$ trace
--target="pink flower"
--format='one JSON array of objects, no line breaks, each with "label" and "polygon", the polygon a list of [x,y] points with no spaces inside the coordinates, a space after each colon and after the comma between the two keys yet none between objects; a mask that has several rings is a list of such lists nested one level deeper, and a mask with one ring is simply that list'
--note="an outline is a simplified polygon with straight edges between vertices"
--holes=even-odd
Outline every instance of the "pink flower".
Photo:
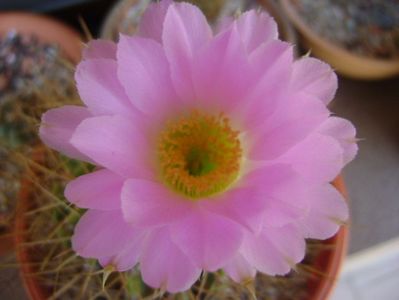
[{"label": "pink flower", "polygon": [[85,107],[67,106],[50,110],[43,115],[40,136],[46,144],[74,158],[94,163],[98,170],[71,181],[64,191],[67,199],[79,207],[88,209],[76,227],[72,242],[74,250],[83,257],[97,258],[103,266],[111,264],[121,271],[130,269],[139,263],[143,279],[150,286],[176,292],[188,289],[198,278],[202,270],[213,272],[222,268],[237,282],[254,276],[257,271],[273,275],[286,273],[305,256],[305,238],[327,239],[336,233],[340,223],[348,218],[348,209],[341,195],[329,184],[356,154],[355,130],[350,122],[331,115],[326,106],[334,96],[338,80],[329,66],[313,58],[306,57],[293,61],[292,45],[278,40],[276,24],[269,15],[252,11],[246,12],[216,33],[212,32],[202,13],[191,4],[163,2],[151,5],[144,15],[138,35],[132,37],[121,35],[118,43],[97,40],[90,42],[76,71],[77,87]]}]

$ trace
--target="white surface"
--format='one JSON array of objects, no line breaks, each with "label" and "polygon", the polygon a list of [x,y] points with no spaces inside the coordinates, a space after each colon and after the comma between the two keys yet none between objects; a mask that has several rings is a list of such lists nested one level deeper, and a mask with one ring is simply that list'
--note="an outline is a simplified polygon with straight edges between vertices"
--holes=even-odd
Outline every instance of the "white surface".
[{"label": "white surface", "polygon": [[334,293],[331,300],[399,300],[399,238],[398,238],[365,250],[351,255],[346,261],[343,267],[341,275]]}]

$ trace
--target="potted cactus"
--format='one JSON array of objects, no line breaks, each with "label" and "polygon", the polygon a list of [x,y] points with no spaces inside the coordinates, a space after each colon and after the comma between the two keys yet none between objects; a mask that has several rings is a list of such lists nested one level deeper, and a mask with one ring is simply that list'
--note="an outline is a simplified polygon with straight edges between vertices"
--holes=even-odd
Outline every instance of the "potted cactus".
[{"label": "potted cactus", "polygon": [[[332,288],[346,249],[347,231],[342,225],[349,215],[344,199],[342,178],[334,179],[356,153],[355,130],[348,121],[331,116],[326,106],[333,98],[337,85],[336,76],[326,64],[308,57],[294,61],[292,46],[277,39],[277,26],[268,15],[253,11],[245,12],[213,34],[202,12],[192,5],[164,0],[151,6],[144,14],[136,36],[122,36],[118,44],[100,40],[90,41],[75,72],[78,94],[61,101],[70,105],[50,109],[41,117],[40,136],[46,145],[65,154],[42,147],[24,158],[28,167],[19,202],[16,226],[17,254],[25,284],[32,299],[54,298],[167,299],[226,299],[239,297],[246,299],[326,299]],[[55,98],[44,90],[37,96],[50,101]],[[75,84],[71,76],[69,86]]]}]

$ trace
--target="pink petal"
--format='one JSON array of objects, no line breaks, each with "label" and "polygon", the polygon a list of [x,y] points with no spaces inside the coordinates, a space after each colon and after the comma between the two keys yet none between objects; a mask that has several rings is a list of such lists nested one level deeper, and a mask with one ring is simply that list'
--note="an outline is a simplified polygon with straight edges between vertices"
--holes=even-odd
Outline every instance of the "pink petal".
[{"label": "pink petal", "polygon": [[[203,200],[199,203],[203,208],[214,213],[224,216],[246,227],[251,231],[258,232],[265,218],[263,214],[275,214],[275,212],[283,214],[280,218],[285,217],[283,223],[291,222],[297,218],[302,216],[307,210],[306,196],[300,198],[303,192],[299,193],[302,189],[303,183],[298,176],[288,164],[276,164],[259,168],[241,178],[238,187],[232,189],[219,196],[212,197],[208,200]],[[284,192],[287,186],[295,188],[296,198],[293,205],[277,203],[283,201],[291,201],[290,197],[285,197]],[[276,216],[270,216],[270,220],[274,220]],[[283,212],[279,211],[281,205],[285,205],[281,208]],[[284,224],[277,223],[279,227]]]},{"label": "pink petal", "polygon": [[136,179],[130,179],[125,182],[122,191],[122,209],[126,221],[137,226],[158,226],[174,222],[186,216],[192,208],[193,204],[191,200],[183,199],[178,195],[173,193],[166,187],[160,184],[151,181]]},{"label": "pink petal", "polygon": [[278,40],[274,40],[262,45],[252,52],[249,58],[256,79],[254,85],[251,89],[251,93],[245,98],[247,106],[241,105],[238,110],[244,117],[243,121],[245,128],[250,129],[261,124],[280,106],[286,107],[287,89],[287,82],[291,76],[293,57],[293,50],[290,44]]},{"label": "pink petal", "polygon": [[89,174],[83,175],[68,183],[65,189],[65,197],[72,203],[81,208],[87,208],[101,210],[113,210],[121,208],[121,193],[123,182],[123,178],[106,169],[103,169]]},{"label": "pink petal", "polygon": [[149,236],[146,246],[143,250],[141,259],[140,260],[140,266],[144,282],[154,288],[161,288],[173,293],[184,291],[190,288],[198,278],[201,272],[201,270],[193,264],[190,258],[186,256],[172,240],[167,229],[164,228],[156,230]]},{"label": "pink petal", "polygon": [[162,0],[162,1],[150,3],[143,14],[140,21],[137,35],[141,36],[145,38],[149,38],[154,40],[162,44],[162,37],[163,25],[166,13],[169,7],[173,2],[172,0]]},{"label": "pink petal", "polygon": [[264,227],[260,235],[256,236],[251,235],[247,235],[244,241],[242,250],[244,256],[251,265],[255,266],[258,271],[274,276],[275,275],[284,275],[288,273],[293,266],[304,258],[305,252],[305,242],[303,237],[295,227],[291,225],[285,225],[287,226],[274,228],[270,227]]},{"label": "pink petal", "polygon": [[[274,40],[267,43],[263,44],[250,54],[249,57],[250,62],[255,72],[263,82],[261,84],[268,84],[267,80],[274,80],[273,82],[269,82],[269,89],[276,88],[275,86],[278,82],[275,78],[288,80],[291,75],[294,55],[293,54],[293,47],[291,44],[278,40]],[[286,82],[279,84],[283,84],[286,89]],[[276,86],[279,88],[282,86]]]},{"label": "pink petal", "polygon": [[262,225],[263,213],[267,204],[264,197],[260,191],[260,187],[254,186],[249,187],[236,188],[229,191],[218,197],[212,198],[208,200],[201,200],[200,204],[204,209],[228,218],[232,221],[236,222],[255,232],[259,231]]},{"label": "pink petal", "polygon": [[329,184],[326,184],[322,186],[317,186],[312,188],[309,196],[310,206],[310,210],[306,218],[298,223],[305,238],[326,239],[334,235],[338,230],[341,224],[347,220],[349,216],[347,205],[343,197],[334,187]]},{"label": "pink petal", "polygon": [[[254,51],[249,55],[249,59],[251,64],[259,78],[264,81],[264,84],[267,83],[265,78],[267,78],[272,81],[276,75],[278,78],[288,80],[291,75],[293,59],[294,59],[293,48],[291,44],[277,40],[275,40],[265,44],[263,44]],[[276,85],[278,82],[281,86],[283,84],[276,81]],[[284,82],[285,88],[286,86],[286,82]],[[274,86],[269,87],[269,89]]]},{"label": "pink petal", "polygon": [[77,128],[71,139],[71,143],[80,151],[89,157],[99,165],[107,168],[115,173],[124,177],[142,177],[146,178],[151,177],[151,173],[150,164],[146,165],[148,161],[149,150],[147,145],[148,141],[138,127],[128,119],[121,116],[103,116],[90,118],[83,121]]},{"label": "pink petal", "polygon": [[257,48],[263,43],[267,42],[271,40],[276,40],[278,37],[277,23],[268,14],[259,12],[254,10],[249,10],[238,17],[236,21],[237,26],[240,33],[241,39],[245,46],[246,50],[248,54]]},{"label": "pink petal", "polygon": [[165,18],[162,37],[165,52],[171,68],[172,78],[176,91],[182,100],[191,101],[196,98],[193,93],[191,67],[192,67],[191,61],[197,52],[208,43],[212,36],[212,32],[205,17],[197,7],[187,3],[175,3],[170,5]]},{"label": "pink petal", "polygon": [[296,61],[293,66],[293,70],[291,82],[292,88],[295,91],[300,91],[318,98],[327,104],[334,98],[338,83],[337,77],[336,75],[329,65],[317,59],[309,57],[305,57]]},{"label": "pink petal", "polygon": [[234,256],[240,245],[242,238],[242,230],[240,226],[226,218],[206,211],[199,210],[190,214],[184,219],[170,226],[171,236],[174,241],[187,256],[194,261],[196,265],[202,269],[213,272],[224,265]]},{"label": "pink petal", "polygon": [[115,60],[109,59],[90,59],[81,62],[77,67],[75,78],[80,96],[91,112],[95,115],[101,115],[118,114],[130,116],[135,112],[117,78],[117,64]]},{"label": "pink petal", "polygon": [[220,16],[216,22],[212,27],[213,29],[214,35],[216,35],[228,30],[229,30],[236,19],[234,16],[228,15],[224,15],[226,16]]},{"label": "pink petal", "polygon": [[244,181],[260,187],[260,192],[263,197],[265,206],[262,212],[263,218],[263,224],[272,227],[280,227],[303,218],[307,215],[309,209],[308,192],[307,183],[296,173],[292,169],[289,165],[279,164],[275,164],[258,169],[247,175]]},{"label": "pink petal", "polygon": [[122,272],[127,271],[133,268],[137,263],[143,247],[143,243],[145,238],[145,233],[139,230],[132,230],[131,237],[129,241],[122,250],[113,256],[100,258],[99,260],[100,264],[104,267],[111,265],[115,267],[117,271]]},{"label": "pink petal", "polygon": [[341,118],[335,117],[330,117],[319,127],[318,131],[325,135],[328,135],[336,139],[340,144],[343,150],[343,158],[344,164],[346,164],[353,160],[356,155],[358,151],[358,146],[356,142],[356,129],[350,121]]},{"label": "pink petal", "polygon": [[193,72],[193,83],[195,94],[200,105],[207,109],[211,108],[216,111],[229,112],[235,106],[244,102],[251,83],[253,80],[249,63],[246,56],[245,50],[241,42],[236,26],[232,26],[230,30],[224,32],[214,38],[208,45],[198,52],[198,56],[194,59],[192,68]]},{"label": "pink petal", "polygon": [[116,60],[116,45],[114,42],[105,40],[92,40],[90,41],[89,41],[86,47],[83,51],[83,60],[94,59],[111,59]]},{"label": "pink petal", "polygon": [[135,235],[135,230],[124,221],[121,211],[117,210],[109,211],[88,210],[80,219],[76,226],[71,240],[74,251],[77,252],[80,256],[88,258],[98,258],[112,256],[122,251],[127,244]]},{"label": "pink petal", "polygon": [[291,164],[294,170],[310,181],[315,182],[321,182],[325,183],[333,181],[335,177],[339,174],[343,166],[343,152],[338,142],[334,138],[316,133],[313,133],[304,140],[291,149],[279,159],[279,161]]},{"label": "pink petal", "polygon": [[140,110],[153,116],[169,110],[175,111],[181,108],[171,81],[168,62],[164,53],[162,46],[153,40],[136,37],[129,37],[121,34],[117,54],[118,60],[118,76],[131,102]]},{"label": "pink petal", "polygon": [[238,253],[223,269],[228,275],[230,277],[236,282],[239,283],[243,283],[255,277],[256,274],[256,270],[248,261],[242,254]]},{"label": "pink petal", "polygon": [[70,139],[76,128],[84,119],[91,117],[91,115],[87,108],[78,106],[63,106],[63,107],[51,109],[42,115],[41,125],[39,131],[39,135],[41,139],[46,145],[63,153],[70,157],[85,161],[89,161],[91,160],[79,151],[70,143]]},{"label": "pink petal", "polygon": [[281,107],[272,115],[266,119],[263,125],[253,130],[254,140],[250,150],[249,157],[255,160],[269,160],[277,158],[282,155],[309,135],[313,131],[317,129],[320,124],[326,120],[329,115],[328,109],[318,100],[310,97],[298,94],[287,103],[285,107]]}]

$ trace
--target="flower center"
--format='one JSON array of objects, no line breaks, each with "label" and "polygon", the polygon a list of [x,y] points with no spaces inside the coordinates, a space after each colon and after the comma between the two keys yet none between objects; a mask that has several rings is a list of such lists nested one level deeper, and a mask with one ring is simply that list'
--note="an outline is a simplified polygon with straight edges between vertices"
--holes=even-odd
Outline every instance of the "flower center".
[{"label": "flower center", "polygon": [[165,130],[161,133],[158,146],[158,156],[160,167],[161,176],[167,185],[177,192],[184,195],[189,198],[196,199],[209,196],[223,191],[238,177],[242,155],[242,151],[240,142],[238,138],[239,132],[232,129],[230,125],[229,119],[222,114],[216,116],[204,114],[195,110],[189,115],[167,123]]}]

